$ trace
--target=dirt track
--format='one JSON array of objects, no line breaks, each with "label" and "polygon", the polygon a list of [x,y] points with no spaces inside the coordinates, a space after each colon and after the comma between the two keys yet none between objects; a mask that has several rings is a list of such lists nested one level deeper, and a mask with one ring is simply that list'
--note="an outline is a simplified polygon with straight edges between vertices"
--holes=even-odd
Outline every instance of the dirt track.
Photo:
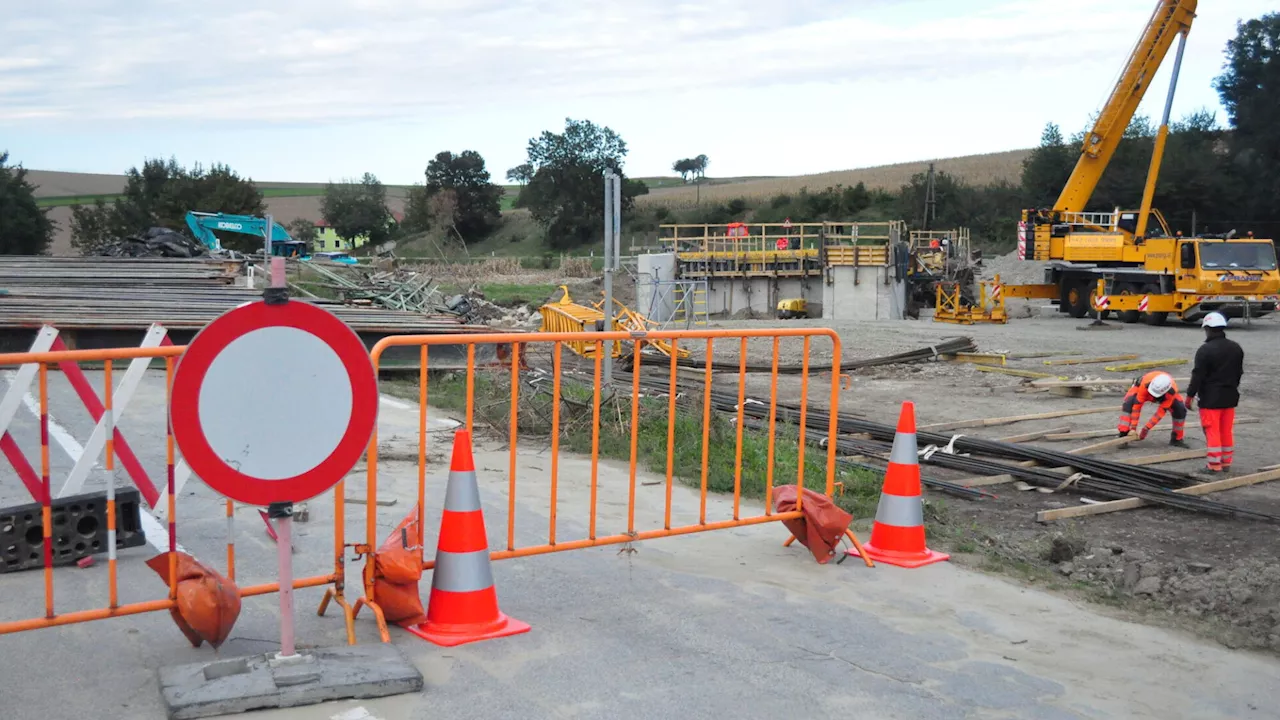
[{"label": "dirt track", "polygon": [[[1280,534],[1270,524],[1149,508],[1039,525],[1034,519],[1036,510],[1079,505],[1081,495],[1020,492],[1008,483],[988,488],[1000,496],[980,503],[932,494],[930,501],[942,510],[929,529],[933,540],[959,552],[957,559],[1014,573],[1136,611],[1160,610],[1154,617],[1188,623],[1232,646],[1280,649]],[[940,362],[872,368],[854,373],[851,388],[840,392],[840,410],[893,424],[903,400],[915,401],[919,425],[1114,405],[1116,411],[957,432],[993,438],[1068,426],[1074,431],[1114,429],[1121,397],[1118,391],[1084,399],[1017,392],[1023,379],[978,371],[968,364]],[[982,352],[1034,353],[1082,351],[1091,356],[1138,354],[1142,359],[1191,358],[1203,338],[1200,329],[1176,324],[1160,328],[1112,323],[1113,331],[1080,331],[1088,322],[1059,317],[1012,320],[1005,326],[958,326],[926,321],[837,323],[846,359],[872,357],[925,346],[949,336],[972,336]],[[1229,330],[1246,351],[1246,373],[1238,416],[1263,419],[1236,427],[1236,476],[1280,462],[1274,442],[1277,425],[1273,413],[1280,401],[1280,321],[1273,317]],[[1280,514],[1280,482],[1214,494],[1212,499]],[[1103,365],[1046,367],[1042,358],[1010,361],[1009,366],[1078,377],[1125,378],[1139,373],[1106,372]],[[1170,422],[1166,417],[1147,440],[1102,456],[1119,459],[1167,453]],[[812,378],[808,395],[815,407],[827,405],[831,389],[827,375]],[[830,343],[815,339],[809,358],[815,372],[831,365]],[[771,341],[752,341],[749,352],[751,362],[770,362]],[[1193,449],[1205,447],[1195,413],[1188,418],[1187,440]],[[769,376],[753,375],[748,378],[748,392],[767,398]],[[800,392],[798,377],[779,379],[779,397],[796,398]],[[800,341],[786,340],[779,359],[784,363],[800,361]],[[1193,472],[1203,468],[1203,459],[1157,466],[1174,471]],[[764,321],[713,321],[712,327],[761,327]],[[717,359],[737,360],[737,342],[724,342]],[[1060,452],[1099,441],[1042,443]],[[960,479],[960,474],[929,467],[928,473],[941,479]],[[826,326],[821,320],[789,321],[784,327]],[[1169,368],[1176,378],[1190,377],[1191,364]],[[736,385],[733,376],[725,375],[720,382]]]}]

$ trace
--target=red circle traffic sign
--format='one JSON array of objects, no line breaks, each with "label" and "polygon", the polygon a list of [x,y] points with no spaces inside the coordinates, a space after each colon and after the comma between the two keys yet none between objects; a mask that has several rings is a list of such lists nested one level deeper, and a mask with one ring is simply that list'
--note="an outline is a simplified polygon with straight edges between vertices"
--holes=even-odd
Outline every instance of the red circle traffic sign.
[{"label": "red circle traffic sign", "polygon": [[292,301],[274,306],[258,300],[227,311],[196,334],[176,366],[171,394],[170,413],[174,439],[192,471],[214,490],[233,500],[254,505],[307,500],[332,487],[352,469],[366,449],[376,423],[378,400],[376,374],[365,346],[355,332],[330,312],[306,303]]}]

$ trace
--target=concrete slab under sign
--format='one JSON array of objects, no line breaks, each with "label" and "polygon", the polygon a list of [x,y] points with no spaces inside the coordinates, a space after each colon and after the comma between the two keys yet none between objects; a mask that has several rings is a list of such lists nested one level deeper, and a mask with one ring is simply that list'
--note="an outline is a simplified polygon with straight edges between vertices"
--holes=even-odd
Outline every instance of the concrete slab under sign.
[{"label": "concrete slab under sign", "polygon": [[169,719],[178,720],[238,714],[257,709],[296,707],[334,700],[375,698],[423,691],[423,676],[393,644],[374,644],[302,650],[303,661],[284,664],[274,662],[274,653],[161,668],[158,673],[161,693]]}]

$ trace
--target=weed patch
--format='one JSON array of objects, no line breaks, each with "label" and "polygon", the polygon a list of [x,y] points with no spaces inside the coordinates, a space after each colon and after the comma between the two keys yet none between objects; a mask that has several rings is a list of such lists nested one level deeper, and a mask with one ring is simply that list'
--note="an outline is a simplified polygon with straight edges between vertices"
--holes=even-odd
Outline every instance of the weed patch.
[{"label": "weed patch", "polygon": [[[632,399],[626,390],[600,402],[598,426],[594,420],[593,389],[588,385],[562,377],[558,420],[561,449],[587,455],[597,441],[600,458],[630,460],[634,416],[637,468],[659,474],[669,473],[680,483],[699,488],[705,480],[709,492],[732,493],[737,484],[743,497],[764,498],[770,480],[774,487],[795,483],[800,475],[801,455],[794,428],[779,422],[770,458],[770,439],[766,432],[744,428],[739,442],[737,429],[731,420],[713,411],[709,424],[705,422],[700,398],[680,398],[672,415],[668,397],[643,397],[638,404],[638,414],[632,415]],[[477,373],[474,382],[473,407],[475,425],[492,427],[505,436],[510,424],[510,382],[507,373]],[[881,476],[865,469],[838,467],[835,502],[859,519],[874,515],[882,482]],[[517,422],[519,436],[550,439],[553,424],[557,421],[551,382],[541,382],[535,387],[521,385]],[[464,375],[452,372],[430,378],[428,400],[432,407],[461,412],[466,410],[466,384]],[[826,486],[826,452],[813,447],[803,448],[804,487],[821,492]],[[391,394],[416,400],[419,392],[415,381],[384,380],[384,390]]]}]

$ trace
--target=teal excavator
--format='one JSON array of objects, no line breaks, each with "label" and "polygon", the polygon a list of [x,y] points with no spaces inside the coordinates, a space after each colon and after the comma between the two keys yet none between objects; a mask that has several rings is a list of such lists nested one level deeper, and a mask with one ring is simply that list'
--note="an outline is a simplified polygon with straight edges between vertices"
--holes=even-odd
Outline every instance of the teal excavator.
[{"label": "teal excavator", "polygon": [[[256,217],[221,213],[208,213],[191,211],[186,214],[186,223],[193,236],[213,252],[223,251],[220,240],[215,231],[240,233],[262,238],[266,236],[266,219]],[[299,240],[294,240],[280,224],[273,222],[271,226],[271,252],[273,256],[298,258],[305,261],[312,259],[306,243]],[[356,264],[356,259],[347,255],[333,256],[326,258],[332,261],[347,264]]]}]

